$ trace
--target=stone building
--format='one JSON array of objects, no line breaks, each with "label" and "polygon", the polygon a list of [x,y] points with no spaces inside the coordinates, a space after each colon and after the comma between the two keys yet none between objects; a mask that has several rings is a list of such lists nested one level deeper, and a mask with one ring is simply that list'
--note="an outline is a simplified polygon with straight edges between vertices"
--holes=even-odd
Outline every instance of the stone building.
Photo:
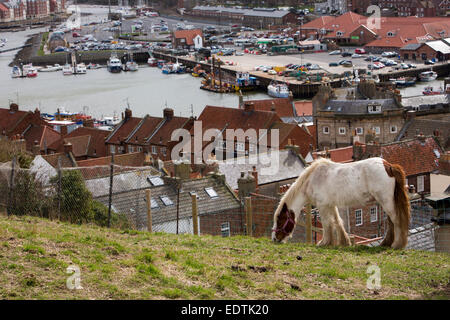
[{"label": "stone building", "polygon": [[352,88],[337,92],[330,87],[325,85],[320,88],[318,93],[313,99],[313,110],[314,122],[316,126],[316,138],[318,149],[330,148],[332,149],[351,145],[356,141],[363,143],[373,142],[380,143],[386,143],[393,142],[404,123],[404,112],[401,103],[401,97],[399,91],[382,91],[376,88],[375,82],[363,82],[356,88]]}]

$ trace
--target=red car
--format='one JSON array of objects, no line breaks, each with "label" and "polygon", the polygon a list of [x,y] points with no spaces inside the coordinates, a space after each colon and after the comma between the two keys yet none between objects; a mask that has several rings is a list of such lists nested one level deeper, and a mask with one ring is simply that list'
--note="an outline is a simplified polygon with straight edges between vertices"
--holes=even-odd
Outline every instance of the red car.
[{"label": "red car", "polygon": [[75,37],[73,38],[77,37],[81,37],[80,33],[77,32],[73,32],[72,35],[72,37]]},{"label": "red car", "polygon": [[357,48],[356,50],[355,48],[355,53],[358,54],[366,54],[366,53],[365,49],[361,48]]}]

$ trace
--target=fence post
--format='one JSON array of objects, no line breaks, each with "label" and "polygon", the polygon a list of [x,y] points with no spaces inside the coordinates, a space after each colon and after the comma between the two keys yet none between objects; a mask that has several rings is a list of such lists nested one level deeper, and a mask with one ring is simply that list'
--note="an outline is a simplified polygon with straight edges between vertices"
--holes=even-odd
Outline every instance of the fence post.
[{"label": "fence post", "polygon": [[12,211],[13,196],[14,180],[16,161],[16,156],[14,156],[12,160],[12,166],[10,178],[10,185],[8,197],[8,201],[7,214],[8,216],[12,214],[11,209]]},{"label": "fence post", "polygon": [[151,206],[151,191],[150,189],[146,189],[146,195],[147,213],[147,226],[148,232],[152,232],[152,223]]},{"label": "fence post", "polygon": [[58,195],[58,220],[61,220],[61,199],[62,186],[62,182],[61,163],[61,157],[58,157]]},{"label": "fence post", "polygon": [[312,208],[311,204],[308,204],[306,207],[305,223],[306,233],[306,242],[310,244],[312,244],[312,225],[311,212]]},{"label": "fence post", "polygon": [[196,195],[195,193],[191,195],[192,201],[192,211],[193,227],[193,231],[194,235],[198,235],[199,234],[198,229],[198,214],[197,197],[197,193]]},{"label": "fence post", "polygon": [[114,165],[114,154],[113,152],[111,156],[110,173],[110,182],[109,197],[108,216],[108,222],[107,224],[108,228],[110,227],[111,217],[112,197],[113,185]]},{"label": "fence post", "polygon": [[252,225],[253,227],[252,216],[252,208],[251,197],[246,197],[245,199],[246,217],[246,228],[247,234],[248,236],[252,236],[253,230]]}]

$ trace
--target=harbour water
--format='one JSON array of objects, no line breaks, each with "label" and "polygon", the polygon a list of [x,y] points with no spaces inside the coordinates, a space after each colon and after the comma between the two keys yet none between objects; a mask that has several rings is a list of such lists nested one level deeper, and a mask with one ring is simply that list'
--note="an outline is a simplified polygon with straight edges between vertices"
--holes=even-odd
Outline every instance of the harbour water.
[{"label": "harbour water", "polygon": [[[163,75],[160,69],[141,66],[138,72],[111,74],[104,68],[96,70],[88,70],[87,74],[74,76],[63,76],[62,72],[55,72],[39,73],[37,78],[12,79],[10,75],[11,69],[8,65],[13,59],[16,51],[0,54],[0,107],[7,107],[10,100],[18,102],[22,110],[33,110],[38,107],[43,112],[54,113],[58,107],[71,112],[86,111],[94,117],[110,116],[115,113],[120,114],[128,103],[131,107],[134,115],[142,117],[146,114],[158,116],[166,106],[174,109],[177,115],[190,116],[192,112],[194,116],[198,116],[206,105],[238,107],[238,94],[221,94],[204,91],[199,89],[201,80],[188,74],[176,75]],[[8,42],[3,49],[15,47],[23,45],[29,35],[46,30],[42,28],[17,32],[0,32],[0,38],[7,38]],[[441,80],[430,83],[420,83],[414,87],[401,90],[405,96],[421,95],[424,87],[432,85],[437,88],[443,85]],[[261,91],[245,93],[245,99],[261,99],[268,98],[267,94]],[[82,17],[82,23],[101,19],[105,9],[97,11],[93,15]]]}]

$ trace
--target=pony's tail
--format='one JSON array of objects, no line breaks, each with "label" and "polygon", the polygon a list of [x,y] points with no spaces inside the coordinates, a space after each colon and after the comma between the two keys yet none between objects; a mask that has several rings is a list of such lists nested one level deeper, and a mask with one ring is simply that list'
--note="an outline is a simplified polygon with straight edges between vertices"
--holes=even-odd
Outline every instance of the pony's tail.
[{"label": "pony's tail", "polygon": [[399,219],[401,230],[402,246],[406,247],[408,239],[408,235],[410,219],[410,204],[408,195],[406,189],[405,185],[406,185],[405,173],[403,169],[400,165],[395,164],[391,164],[391,171],[395,179],[394,199],[395,203],[395,208]]}]

